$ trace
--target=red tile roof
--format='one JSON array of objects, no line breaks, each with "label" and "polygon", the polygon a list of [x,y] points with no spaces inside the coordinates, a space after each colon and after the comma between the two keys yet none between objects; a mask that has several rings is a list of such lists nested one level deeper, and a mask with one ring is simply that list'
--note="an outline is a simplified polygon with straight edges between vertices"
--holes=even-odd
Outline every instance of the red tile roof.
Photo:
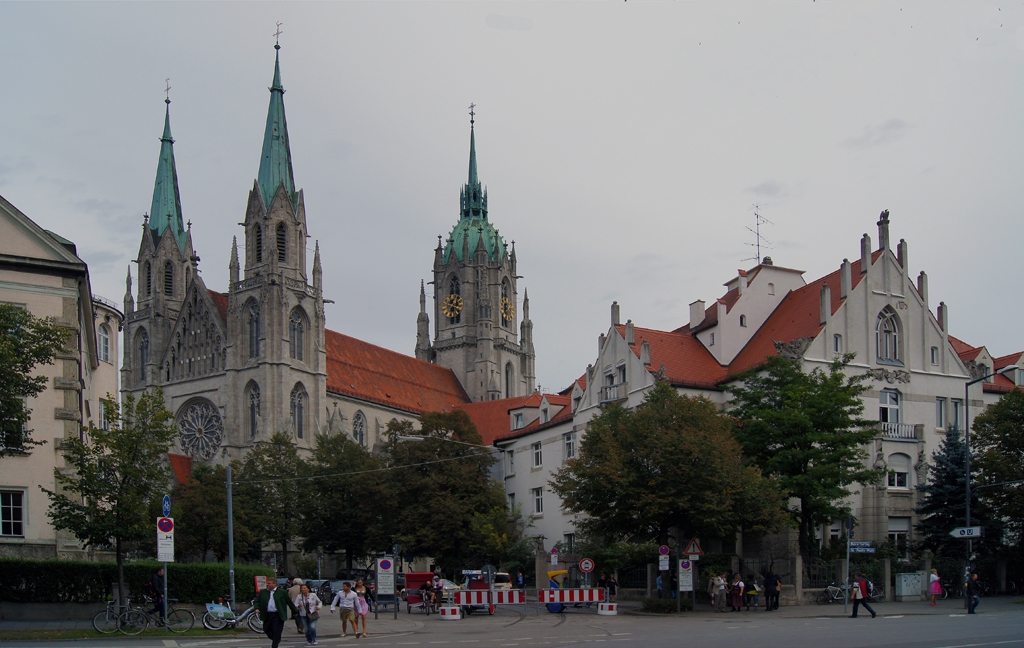
[{"label": "red tile roof", "polygon": [[999,357],[993,359],[994,366],[993,370],[998,370],[1013,364],[1018,364],[1024,354],[1024,352],[1018,352]]},{"label": "red tile roof", "polygon": [[207,291],[221,317],[222,323],[226,323],[227,319],[228,299],[227,295],[208,289]]},{"label": "red tile roof", "polygon": [[469,397],[452,371],[357,339],[331,330],[325,330],[327,360],[327,391],[375,402],[416,414],[429,411],[446,412],[470,402]]},{"label": "red tile roof", "polygon": [[[573,416],[572,408],[567,403],[548,421],[542,423],[539,418],[533,421],[528,425],[523,428],[507,432],[505,435],[497,437],[494,442],[511,440],[562,424],[566,421],[572,420]],[[551,399],[553,395],[547,394],[550,403],[555,404]]]},{"label": "red tile roof", "polygon": [[972,346],[949,334],[948,338],[953,349],[961,359],[962,361],[967,362],[976,358],[984,348],[983,346],[976,347]]},{"label": "red tile roof", "polygon": [[496,439],[508,434],[511,426],[509,412],[511,410],[526,406],[535,401],[534,407],[539,407],[541,396],[535,393],[529,396],[462,404],[457,407],[464,410],[470,417],[483,439],[483,444],[491,445]]},{"label": "red tile roof", "polygon": [[580,385],[581,389],[585,390],[586,388],[587,380],[586,371],[581,377],[577,379],[571,384],[567,387],[559,391],[558,394],[563,395],[570,395],[572,392],[576,384]]},{"label": "red tile roof", "polygon": [[193,458],[190,456],[171,453],[167,455],[171,465],[173,474],[176,480],[180,484],[184,484],[190,479],[192,472],[192,466]]},{"label": "red tile roof", "polygon": [[[820,292],[824,284],[829,286],[831,295],[831,310],[834,315],[843,301],[841,294],[841,270],[836,270],[828,275],[788,293],[765,322],[751,338],[729,366],[728,373],[732,376],[756,367],[769,357],[777,354],[775,342],[790,342],[801,337],[816,337],[822,329],[820,322]],[[863,279],[860,269],[862,262],[858,259],[851,264],[852,291]],[[882,255],[882,249],[872,253],[872,264]]]},{"label": "red tile roof", "polygon": [[[726,376],[726,371],[700,341],[688,333],[670,332],[634,327],[634,335],[636,344],[630,347],[639,358],[643,342],[647,341],[650,345],[651,363],[649,367],[651,371],[657,372],[663,364],[666,371],[666,377],[673,385],[717,389],[717,383]],[[620,325],[615,328],[619,334],[624,337],[625,326]]]}]

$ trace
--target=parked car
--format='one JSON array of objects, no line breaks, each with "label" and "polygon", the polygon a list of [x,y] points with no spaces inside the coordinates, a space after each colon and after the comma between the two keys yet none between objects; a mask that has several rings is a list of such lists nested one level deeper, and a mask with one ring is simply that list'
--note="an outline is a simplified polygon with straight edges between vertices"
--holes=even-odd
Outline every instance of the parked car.
[{"label": "parked car", "polygon": [[511,577],[508,573],[498,572],[495,576],[493,585],[495,590],[508,590],[512,589],[512,581]]}]

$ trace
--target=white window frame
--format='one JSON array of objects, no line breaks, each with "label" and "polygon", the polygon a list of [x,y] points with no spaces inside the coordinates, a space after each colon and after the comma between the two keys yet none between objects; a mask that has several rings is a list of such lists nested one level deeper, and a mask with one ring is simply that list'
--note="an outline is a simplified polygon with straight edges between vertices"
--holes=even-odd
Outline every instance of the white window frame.
[{"label": "white window frame", "polygon": [[947,425],[947,409],[948,399],[945,397],[936,397],[936,428],[941,429],[946,429]]},{"label": "white window frame", "polygon": [[939,355],[939,350],[937,346],[932,346],[930,349],[930,361],[932,365],[938,365]]},{"label": "white window frame", "polygon": [[[24,538],[27,524],[27,494],[25,489],[14,488],[0,490],[0,538]],[[14,501],[16,496],[19,499],[16,506]],[[17,510],[17,517],[14,515]]]},{"label": "white window frame", "polygon": [[509,511],[515,511],[516,502],[515,493],[507,493],[507,499]]},{"label": "white window frame", "polygon": [[834,334],[833,339],[833,351],[836,353],[843,353],[843,336],[840,334]]},{"label": "white window frame", "polygon": [[521,429],[524,425],[524,417],[522,413],[517,413],[513,415],[513,430]]},{"label": "white window frame", "polygon": [[963,417],[964,411],[963,407],[964,407],[962,399],[951,399],[951,404],[950,423],[956,431],[962,430],[964,425]]},{"label": "white window frame", "polygon": [[109,329],[105,324],[101,324],[98,330],[98,349],[99,360],[110,363],[110,333]]},{"label": "white window frame", "polygon": [[568,432],[563,435],[564,459],[572,459],[576,457],[576,436],[575,432]]},{"label": "white window frame", "polygon": [[543,487],[539,487],[531,489],[531,493],[533,500],[533,515],[543,515]]},{"label": "white window frame", "polygon": [[533,467],[536,468],[542,467],[543,463],[543,450],[541,441],[531,444],[532,457],[533,461]]},{"label": "white window frame", "polygon": [[[894,467],[888,471],[887,478],[887,485],[889,489],[904,490],[909,490],[911,487],[911,478],[912,460],[909,455],[902,453],[894,453],[889,456],[889,464]],[[902,465],[895,466],[897,463]]]},{"label": "white window frame", "polygon": [[886,389],[881,391],[879,395],[879,421],[890,423],[901,423],[901,408],[902,396],[899,391]]},{"label": "white window frame", "polygon": [[507,458],[506,461],[508,475],[515,475],[515,465],[514,450],[515,449],[511,448],[505,452]]}]

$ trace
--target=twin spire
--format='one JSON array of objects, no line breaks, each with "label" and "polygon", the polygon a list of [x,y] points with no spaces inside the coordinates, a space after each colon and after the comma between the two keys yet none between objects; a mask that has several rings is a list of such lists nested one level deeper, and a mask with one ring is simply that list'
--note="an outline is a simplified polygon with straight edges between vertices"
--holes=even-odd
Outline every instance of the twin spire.
[{"label": "twin spire", "polygon": [[182,215],[173,148],[173,142],[169,121],[170,98],[166,99],[165,125],[161,139],[161,146],[151,208],[148,223],[157,241],[169,230],[174,237],[179,249],[184,251],[186,239],[186,231]]}]

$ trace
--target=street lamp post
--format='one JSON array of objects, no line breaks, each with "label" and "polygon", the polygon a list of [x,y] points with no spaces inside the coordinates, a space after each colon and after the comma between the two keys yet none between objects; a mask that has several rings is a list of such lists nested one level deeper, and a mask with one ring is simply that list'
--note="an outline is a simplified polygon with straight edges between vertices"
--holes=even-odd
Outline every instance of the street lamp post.
[{"label": "street lamp post", "polygon": [[[964,420],[966,459],[966,467],[965,474],[966,478],[965,527],[971,527],[971,461],[970,440],[969,395],[970,387],[998,375],[1002,375],[1018,369],[1017,365],[1009,365],[997,371],[967,382],[965,386],[964,413]],[[967,555],[964,577],[965,587],[970,575],[970,558],[972,554],[972,540],[968,538]],[[968,598],[965,594],[965,604]]]}]

